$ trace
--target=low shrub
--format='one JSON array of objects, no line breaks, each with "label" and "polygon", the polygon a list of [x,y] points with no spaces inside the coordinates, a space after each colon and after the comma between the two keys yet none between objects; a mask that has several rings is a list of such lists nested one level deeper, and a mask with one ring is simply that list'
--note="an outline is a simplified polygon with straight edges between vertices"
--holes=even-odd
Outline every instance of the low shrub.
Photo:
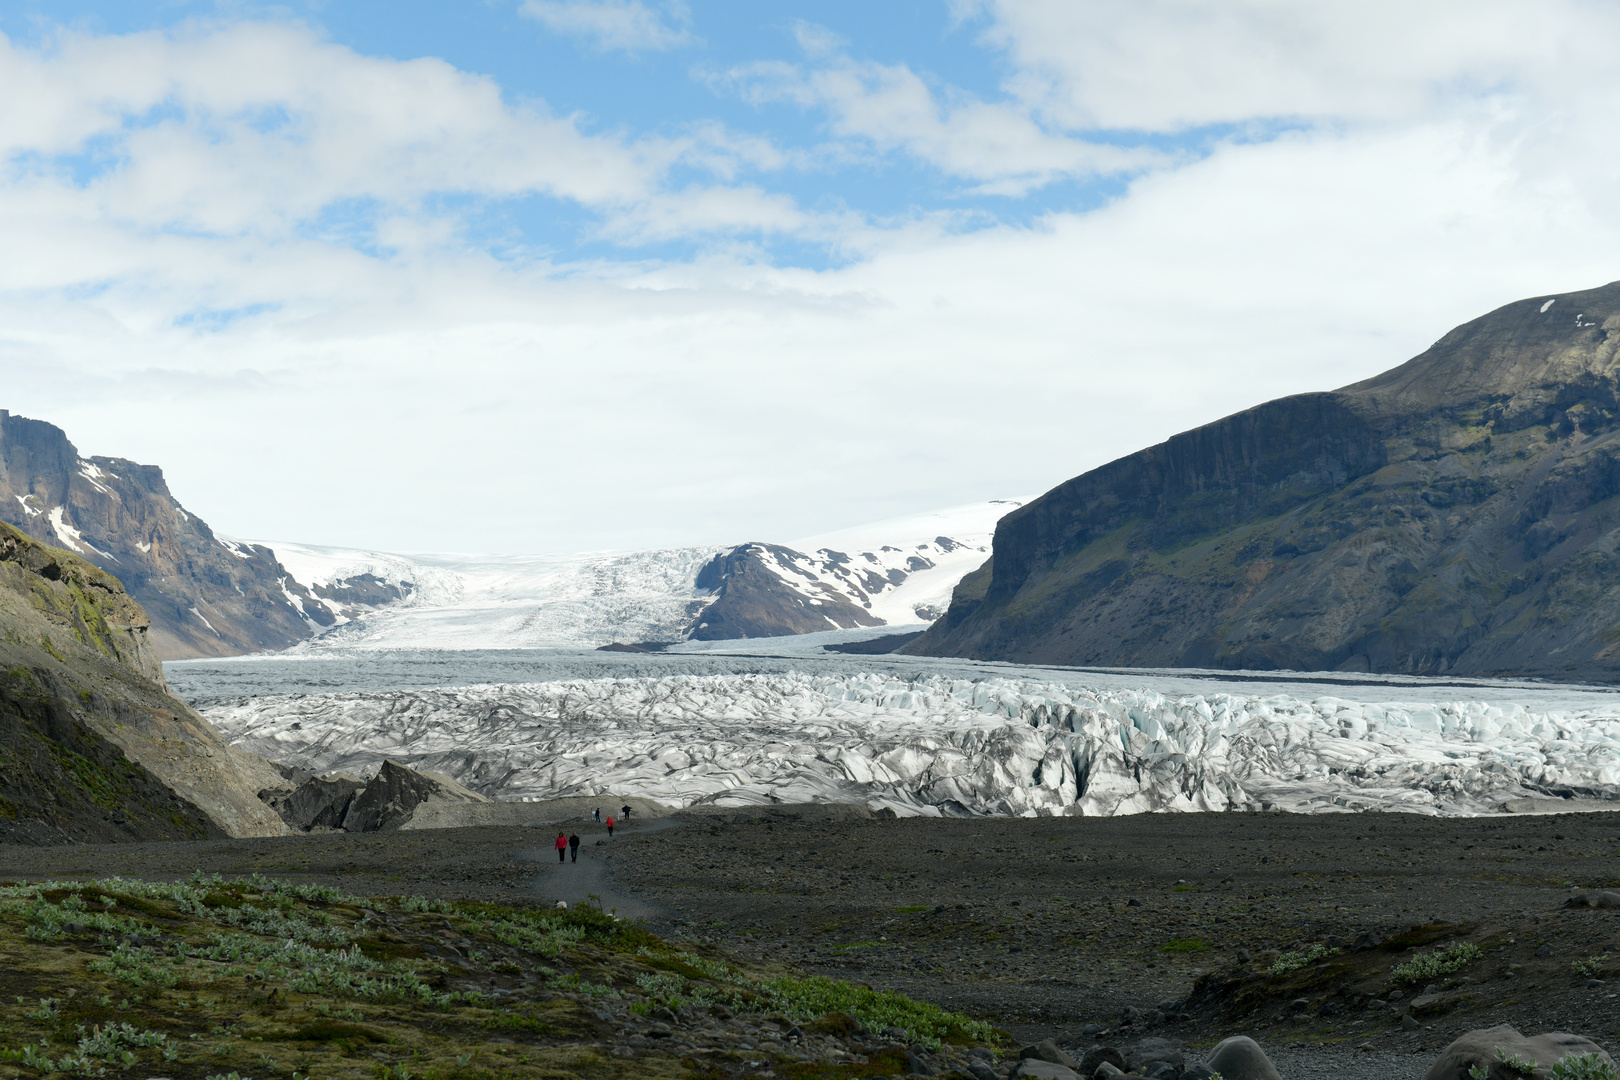
[{"label": "low shrub", "polygon": [[1421,982],[1458,971],[1483,955],[1482,949],[1476,944],[1461,942],[1432,952],[1416,954],[1412,960],[1395,968],[1391,974],[1391,982],[1398,984],[1409,984]]},{"label": "low shrub", "polygon": [[1283,975],[1300,969],[1310,964],[1340,953],[1342,950],[1321,944],[1315,944],[1303,951],[1292,951],[1283,953],[1274,962],[1270,970],[1271,975]]}]

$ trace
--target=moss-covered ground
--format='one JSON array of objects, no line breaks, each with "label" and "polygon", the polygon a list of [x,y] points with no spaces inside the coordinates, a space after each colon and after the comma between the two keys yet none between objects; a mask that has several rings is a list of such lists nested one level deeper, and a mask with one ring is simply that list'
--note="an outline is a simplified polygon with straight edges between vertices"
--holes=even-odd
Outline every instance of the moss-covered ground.
[{"label": "moss-covered ground", "polygon": [[905,997],[837,980],[745,969],[712,948],[668,945],[642,927],[594,908],[526,908],[418,899],[362,899],[329,888],[258,877],[231,880],[199,874],[177,884],[114,879],[0,885],[0,1077],[79,1076],[266,1079],[359,1077],[381,1080],[478,1080],[496,1077],[855,1077],[905,1073],[908,1054],[924,1053],[946,1075],[960,1062],[963,1047],[996,1038],[989,1026]]}]

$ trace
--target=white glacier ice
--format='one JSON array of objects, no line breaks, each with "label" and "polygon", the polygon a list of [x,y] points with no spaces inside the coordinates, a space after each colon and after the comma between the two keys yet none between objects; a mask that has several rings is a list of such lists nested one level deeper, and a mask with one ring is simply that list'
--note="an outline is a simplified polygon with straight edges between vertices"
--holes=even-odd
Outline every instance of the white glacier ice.
[{"label": "white glacier ice", "polygon": [[[907,815],[1113,815],[1143,812],[1274,808],[1302,812],[1401,810],[1432,814],[1479,814],[1524,795],[1576,795],[1620,801],[1620,707],[1604,692],[1551,693],[1535,708],[1502,700],[1444,700],[1452,688],[1376,687],[1352,699],[1228,683],[1199,692],[1159,693],[1140,678],[1053,672],[1052,677],[976,677],[902,670],[817,674],[787,670],[752,674],[678,674],[416,689],[269,695],[208,704],[203,711],[239,746],[317,770],[371,771],[385,758],[448,773],[475,790],[497,799],[640,795],[680,805],[854,800]],[[1185,688],[1189,680],[1166,676],[1160,684]]]},{"label": "white glacier ice", "polygon": [[299,651],[420,648],[449,649],[508,648],[674,639],[689,620],[691,605],[704,602],[694,584],[699,570],[722,548],[682,548],[638,552],[561,555],[390,554],[277,542],[254,542],[272,548],[285,568],[311,591],[368,573],[393,586],[410,585],[408,598],[348,620],[340,603],[321,599],[339,618],[339,624],[300,646]]},{"label": "white glacier ice", "polygon": [[[611,642],[678,641],[714,594],[695,586],[700,569],[728,548],[715,546],[553,555],[450,554],[395,554],[274,541],[220,541],[232,550],[269,547],[295,580],[312,592],[367,574],[395,587],[410,584],[408,599],[361,612],[337,600],[320,598],[338,622],[299,647],[300,651],[371,649],[457,649],[594,646]],[[1020,504],[1017,500],[993,500],[793,541],[790,564],[761,563],[785,584],[819,603],[822,590],[867,610],[890,627],[917,627],[942,615],[957,581],[987,559],[996,520]]]}]

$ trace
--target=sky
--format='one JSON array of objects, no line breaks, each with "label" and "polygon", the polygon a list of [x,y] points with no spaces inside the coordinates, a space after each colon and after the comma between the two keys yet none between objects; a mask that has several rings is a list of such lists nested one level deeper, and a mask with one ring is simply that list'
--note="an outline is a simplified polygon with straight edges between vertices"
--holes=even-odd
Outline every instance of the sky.
[{"label": "sky", "polygon": [[61,425],[82,451],[161,465],[181,503],[227,535],[407,551],[555,552],[778,540],[990,498],[1031,496],[1111,459],[1271,397],[1349,384],[1405,361],[1457,324],[1516,299],[1596,286],[1620,277],[1619,4],[1555,0],[1310,3],[1281,0],[890,0],[883,3],[666,0],[215,0],[0,0],[0,407]]}]

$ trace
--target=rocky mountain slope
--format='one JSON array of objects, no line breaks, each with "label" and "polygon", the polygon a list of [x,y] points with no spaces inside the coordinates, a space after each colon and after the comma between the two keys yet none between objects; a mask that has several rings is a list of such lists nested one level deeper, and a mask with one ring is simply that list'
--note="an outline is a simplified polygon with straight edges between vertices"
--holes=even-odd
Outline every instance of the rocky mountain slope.
[{"label": "rocky mountain slope", "polygon": [[150,621],[114,577],[68,552],[48,547],[0,523],[0,843],[50,843],[275,835],[288,831],[279,818],[256,797],[259,790],[284,784],[279,772],[262,758],[231,748],[208,722],[167,692],[161,667],[148,640]]},{"label": "rocky mountain slope", "polygon": [[1457,328],[1405,366],[1337,391],[1279,399],[1183,434],[1077,477],[1009,515],[996,528],[992,560],[959,584],[947,615],[904,652],[1061,664],[1535,675],[1600,680],[1620,678],[1620,335],[1620,282],[1589,291],[1519,301]]},{"label": "rocky mountain slope", "polygon": [[151,617],[150,646],[160,659],[231,655],[287,647],[334,621],[331,611],[290,576],[268,548],[221,539],[200,519],[186,511],[171,494],[159,468],[119,458],[81,456],[63,431],[52,424],[0,412],[0,519],[43,542],[66,549],[116,576]]}]

